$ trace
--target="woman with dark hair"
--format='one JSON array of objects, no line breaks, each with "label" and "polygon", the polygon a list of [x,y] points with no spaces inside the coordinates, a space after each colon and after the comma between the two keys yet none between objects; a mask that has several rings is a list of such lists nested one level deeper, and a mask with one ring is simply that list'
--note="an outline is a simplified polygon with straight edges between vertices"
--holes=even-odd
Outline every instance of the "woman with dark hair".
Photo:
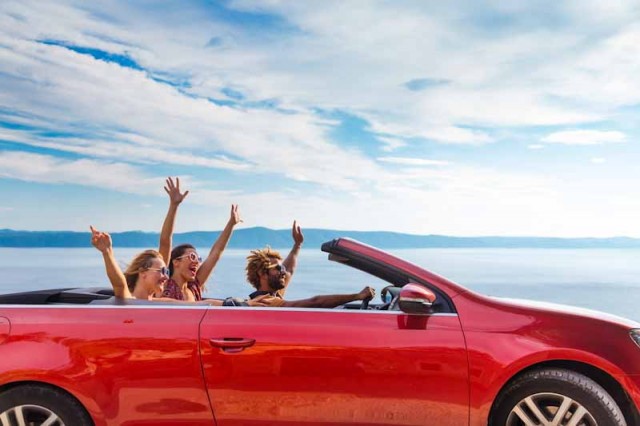
[{"label": "woman with dark hair", "polygon": [[[235,225],[242,222],[240,218],[237,205],[232,205],[229,220],[204,261],[200,258],[194,246],[190,244],[182,244],[175,247],[171,252],[169,264],[170,276],[164,287],[162,296],[179,300],[192,301],[202,300],[202,293],[205,284],[223,253],[230,239]],[[161,240],[171,240],[171,235],[163,235],[167,232],[172,232],[172,227],[163,228],[163,234]]]},{"label": "woman with dark hair", "polygon": [[224,229],[212,247],[207,258],[203,261],[197,253],[195,247],[190,244],[181,244],[171,249],[176,216],[178,208],[190,191],[180,192],[180,180],[176,176],[175,185],[173,179],[168,177],[164,189],[169,197],[170,204],[163,225],[160,237],[159,251],[169,268],[169,278],[165,284],[163,293],[156,292],[156,296],[188,301],[197,301],[202,300],[202,292],[205,288],[205,284],[229,242],[234,226],[243,221],[239,218],[238,205],[232,205],[230,217]]}]

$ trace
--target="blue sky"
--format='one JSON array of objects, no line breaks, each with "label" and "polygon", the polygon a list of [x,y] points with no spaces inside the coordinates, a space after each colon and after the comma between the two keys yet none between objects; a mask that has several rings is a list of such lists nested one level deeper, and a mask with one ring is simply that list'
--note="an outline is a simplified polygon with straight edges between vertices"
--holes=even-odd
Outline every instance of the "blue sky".
[{"label": "blue sky", "polygon": [[179,214],[177,231],[220,229],[225,224],[230,203],[238,203],[246,226],[288,227],[294,218],[306,227],[459,235],[640,236],[640,200],[637,194],[640,124],[640,10],[633,1],[496,2],[292,1],[101,2],[97,5],[65,1],[8,1],[0,5],[0,228],[36,230],[86,230],[90,223],[106,231],[159,230],[167,203],[162,187],[165,176],[180,176],[191,192]]}]

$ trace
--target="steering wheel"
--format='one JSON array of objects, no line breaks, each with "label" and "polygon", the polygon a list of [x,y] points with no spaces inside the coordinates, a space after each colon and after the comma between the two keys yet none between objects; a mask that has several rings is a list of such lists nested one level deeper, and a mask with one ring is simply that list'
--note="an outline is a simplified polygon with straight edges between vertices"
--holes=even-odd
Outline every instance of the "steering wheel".
[{"label": "steering wheel", "polygon": [[370,301],[375,297],[375,288],[371,286],[369,286],[364,289],[369,289],[371,294],[371,296],[367,298],[362,300],[359,310],[368,310]]},{"label": "steering wheel", "polygon": [[380,309],[391,311],[398,310],[399,295],[402,288],[394,285],[390,285],[382,289],[381,293],[381,297],[383,304]]}]

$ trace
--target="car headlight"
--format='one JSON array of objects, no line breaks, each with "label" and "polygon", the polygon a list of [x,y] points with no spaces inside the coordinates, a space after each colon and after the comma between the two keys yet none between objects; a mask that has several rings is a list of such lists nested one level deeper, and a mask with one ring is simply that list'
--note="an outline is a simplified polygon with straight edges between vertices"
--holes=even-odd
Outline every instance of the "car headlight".
[{"label": "car headlight", "polygon": [[631,339],[640,347],[640,329],[632,329],[629,334],[630,334]]}]

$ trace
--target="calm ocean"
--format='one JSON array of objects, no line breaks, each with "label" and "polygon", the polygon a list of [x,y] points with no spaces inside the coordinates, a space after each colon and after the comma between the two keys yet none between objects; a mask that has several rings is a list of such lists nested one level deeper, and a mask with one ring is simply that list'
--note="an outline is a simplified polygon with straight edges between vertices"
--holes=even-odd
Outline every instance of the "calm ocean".
[{"label": "calm ocean", "polygon": [[[404,249],[390,251],[397,255],[471,289],[489,295],[547,301],[589,308],[611,313],[640,321],[640,310],[635,306],[640,299],[640,250],[621,249]],[[0,248],[0,270],[4,279],[0,282],[0,293],[4,293],[61,287],[109,286],[103,267],[101,255],[93,248],[71,249],[28,249]],[[327,255],[319,250],[304,249],[300,255],[297,270],[287,295],[290,300],[325,293],[356,292],[366,285],[374,285],[378,291],[385,285],[381,280],[345,266],[327,260]],[[244,278],[245,257],[249,250],[226,250],[208,283],[207,297],[246,296],[252,290]],[[140,249],[116,249],[116,256],[122,265],[126,264]],[[200,254],[206,256],[208,249],[199,249]],[[282,251],[286,257],[287,248]]]}]

